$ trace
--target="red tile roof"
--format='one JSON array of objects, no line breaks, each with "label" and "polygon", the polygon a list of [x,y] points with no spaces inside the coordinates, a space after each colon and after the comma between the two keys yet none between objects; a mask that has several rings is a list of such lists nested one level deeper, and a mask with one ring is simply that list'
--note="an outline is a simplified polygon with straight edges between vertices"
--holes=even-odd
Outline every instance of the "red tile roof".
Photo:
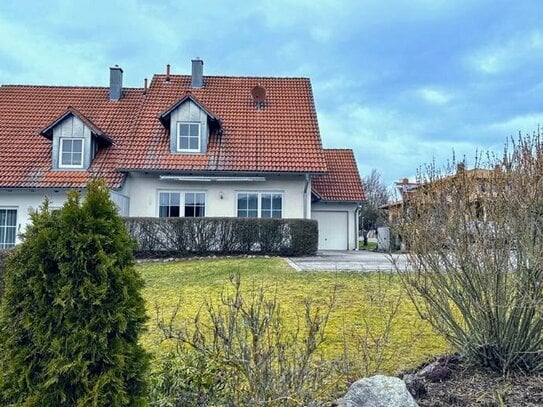
[{"label": "red tile roof", "polygon": [[[191,76],[171,75],[169,81],[162,75],[155,75],[146,93],[141,89],[123,89],[123,98],[119,101],[108,101],[108,87],[64,87],[7,85],[0,87],[0,188],[37,188],[42,187],[61,188],[82,187],[93,177],[103,177],[113,189],[121,186],[127,170],[162,170],[172,172],[202,171],[213,172],[287,172],[324,173],[326,169],[310,82],[305,78],[274,78],[205,76],[203,88],[191,88]],[[110,138],[115,143],[100,150],[87,171],[53,171],[51,141],[39,133],[65,114],[74,111]],[[189,93],[222,122],[223,133],[211,135],[206,154],[170,154],[168,133],[158,116]],[[264,108],[257,109],[252,102],[251,89],[258,84],[266,88],[267,94]]]},{"label": "red tile roof", "polygon": [[[8,85],[0,87],[0,188],[83,188],[89,180],[95,177],[103,177],[111,188],[119,188],[122,184],[124,175],[118,171],[121,148],[130,138],[132,128],[144,98],[142,89],[124,89],[124,98],[117,102],[109,102],[108,97],[108,88],[82,87],[17,86]],[[71,108],[75,109],[88,120],[112,138],[115,144],[99,151],[87,171],[52,171],[52,142],[39,133]]]},{"label": "red tile roof", "polygon": [[342,201],[359,202],[365,199],[364,192],[353,151],[349,149],[325,149],[324,152],[328,170],[327,174],[314,177],[312,181],[312,190],[322,201]]},{"label": "red tile roof", "polygon": [[[231,171],[254,172],[299,172],[322,173],[326,170],[310,83],[306,78],[260,78],[205,76],[203,88],[191,88],[191,76],[171,75],[169,82],[164,75],[156,75],[151,82],[131,143],[127,144],[124,156],[123,169],[148,169],[174,171]],[[167,130],[157,119],[157,115],[167,110],[179,100],[189,93],[214,116],[221,120],[223,127],[222,135],[211,135],[206,154],[171,154]],[[258,84],[265,87],[267,92],[265,107],[258,110],[253,103],[250,90]]]}]

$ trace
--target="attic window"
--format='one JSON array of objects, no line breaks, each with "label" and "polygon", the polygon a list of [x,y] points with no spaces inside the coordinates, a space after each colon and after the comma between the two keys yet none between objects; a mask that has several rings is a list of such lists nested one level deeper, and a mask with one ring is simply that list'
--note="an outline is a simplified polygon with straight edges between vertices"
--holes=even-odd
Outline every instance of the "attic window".
[{"label": "attic window", "polygon": [[177,122],[177,134],[178,140],[177,147],[177,151],[182,152],[199,152],[200,150],[201,137],[200,136],[200,122]]},{"label": "attic window", "polygon": [[83,152],[84,138],[60,138],[60,157],[59,168],[83,168]]}]

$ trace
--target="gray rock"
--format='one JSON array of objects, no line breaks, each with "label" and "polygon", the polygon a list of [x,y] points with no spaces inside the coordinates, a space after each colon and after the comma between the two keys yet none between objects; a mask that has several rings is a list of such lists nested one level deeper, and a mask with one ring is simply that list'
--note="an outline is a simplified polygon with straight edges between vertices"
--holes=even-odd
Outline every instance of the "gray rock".
[{"label": "gray rock", "polygon": [[341,407],[418,407],[418,405],[406,388],[404,381],[398,378],[380,375],[376,375],[369,378],[365,378],[353,383],[339,405]]}]

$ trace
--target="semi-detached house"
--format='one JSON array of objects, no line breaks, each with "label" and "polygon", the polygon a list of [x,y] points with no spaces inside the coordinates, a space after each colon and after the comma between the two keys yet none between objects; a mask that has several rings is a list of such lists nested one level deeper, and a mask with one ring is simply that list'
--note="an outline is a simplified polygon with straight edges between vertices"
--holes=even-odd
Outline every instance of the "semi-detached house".
[{"label": "semi-detached house", "polygon": [[47,195],[53,208],[63,204],[69,189],[84,190],[86,183],[97,177],[105,180],[122,216],[147,217],[232,217],[313,218],[319,222],[319,249],[354,249],[357,241],[357,211],[365,196],[353,153],[348,149],[322,149],[310,80],[305,78],[203,76],[203,60],[192,60],[192,75],[173,75],[168,66],[165,74],[154,75],[149,85],[142,88],[123,88],[123,70],[118,67],[110,68],[110,87],[94,87],[3,85],[0,89],[0,249],[13,246],[29,221],[29,213],[38,208]]}]

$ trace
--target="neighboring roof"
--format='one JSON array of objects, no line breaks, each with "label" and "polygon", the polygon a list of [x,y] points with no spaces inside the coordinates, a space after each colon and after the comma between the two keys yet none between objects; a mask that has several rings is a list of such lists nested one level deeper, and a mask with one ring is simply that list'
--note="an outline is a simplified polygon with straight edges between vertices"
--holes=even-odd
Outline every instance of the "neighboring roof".
[{"label": "neighboring roof", "polygon": [[[192,88],[190,75],[171,75],[167,82],[165,75],[155,75],[146,93],[143,89],[124,88],[120,101],[109,101],[107,87],[78,87],[3,85],[0,90],[0,188],[62,188],[83,187],[93,177],[104,177],[111,188],[121,187],[126,171],[209,172],[309,173],[318,174],[326,172],[326,163],[322,149],[310,81],[306,78],[277,78],[205,76],[203,88]],[[114,144],[99,150],[88,171],[52,171],[51,142],[39,133],[49,135],[53,125],[70,114],[78,115],[99,136],[105,137]],[[171,154],[168,132],[158,117],[167,114],[189,97],[196,102],[221,124],[221,130],[210,135],[206,154]],[[251,90],[256,84],[266,88],[266,100],[263,108],[257,108],[252,101]]]},{"label": "neighboring roof", "polygon": [[[0,88],[0,164],[0,188],[77,188],[84,187],[88,181],[98,176],[104,178],[111,188],[119,188],[125,176],[117,170],[120,162],[122,147],[131,137],[131,130],[143,100],[143,89],[124,88],[122,99],[114,102],[108,100],[108,87],[71,87],[4,85]],[[88,171],[52,171],[52,143],[39,133],[67,113],[70,107],[112,139],[116,144],[99,150]]]},{"label": "neighboring roof", "polygon": [[354,155],[352,150],[348,149],[325,149],[324,152],[328,170],[327,174],[314,177],[312,181],[312,188],[313,192],[320,200],[327,201],[362,202],[365,198],[364,191]]}]

